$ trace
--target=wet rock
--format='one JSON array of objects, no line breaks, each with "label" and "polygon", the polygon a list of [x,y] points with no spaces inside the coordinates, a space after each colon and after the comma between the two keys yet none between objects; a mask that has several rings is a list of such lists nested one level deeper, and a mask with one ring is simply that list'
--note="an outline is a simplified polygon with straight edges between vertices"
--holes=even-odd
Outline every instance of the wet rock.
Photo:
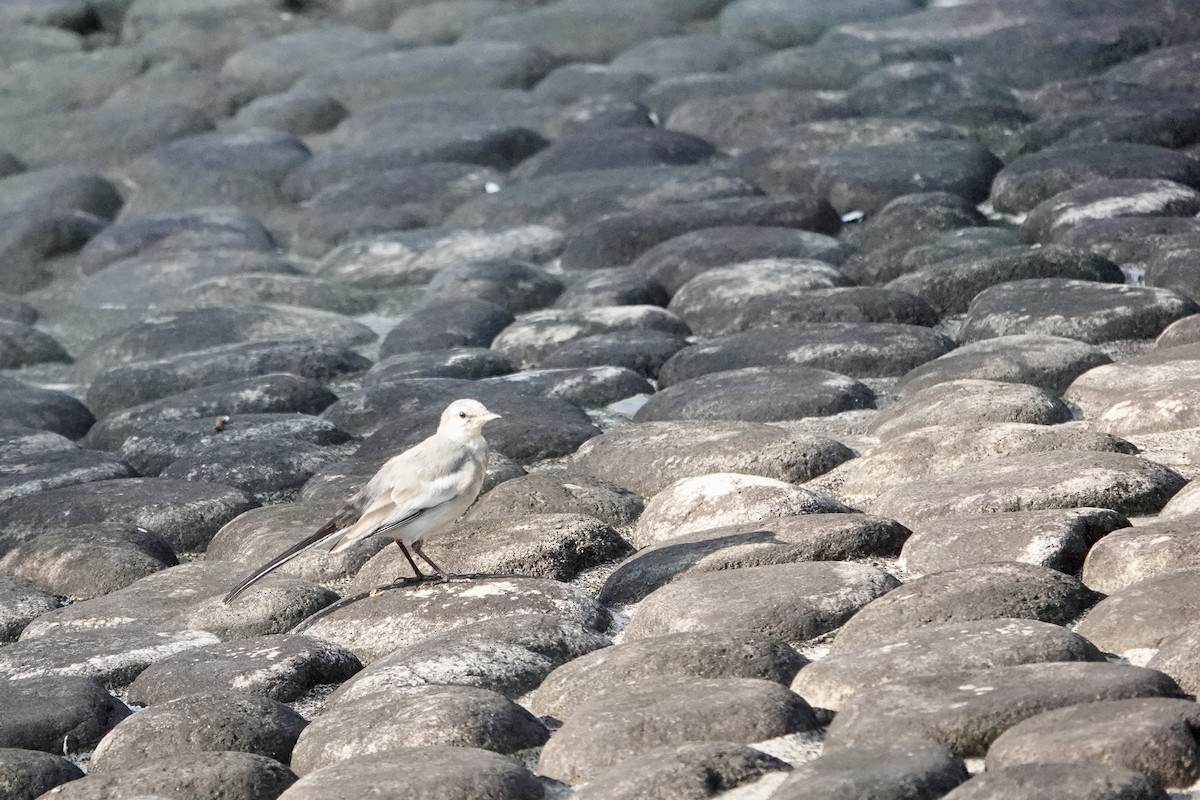
[{"label": "wet rock", "polygon": [[6,422],[34,429],[49,431],[73,439],[81,438],[95,422],[95,418],[90,410],[77,399],[63,392],[33,386],[18,380],[0,376],[0,403],[3,407]]},{"label": "wet rock", "polygon": [[[517,575],[567,581],[583,571],[629,553],[630,547],[609,525],[591,516],[571,513],[538,513],[461,521],[451,530],[438,536],[430,546],[430,556],[454,574]],[[365,590],[388,583],[396,577],[411,574],[411,567],[397,548],[386,548],[371,559],[356,576],[351,586]]]},{"label": "wet rock", "polygon": [[789,646],[767,635],[746,631],[712,632],[683,632],[631,641],[592,652],[559,666],[528,697],[529,706],[537,715],[562,720],[569,719],[599,691],[616,691],[631,681],[668,676],[686,676],[709,679],[722,678],[750,678],[786,684],[807,661]]},{"label": "wet rock", "polygon": [[1057,147],[1022,156],[1009,164],[996,175],[991,191],[991,200],[996,209],[1008,213],[1017,213],[1030,210],[1043,201],[1059,193],[1095,180],[1132,178],[1169,180],[1191,187],[1200,186],[1200,167],[1181,153],[1149,145],[1116,142],[1112,143],[1094,143]]},{"label": "wet rock", "polygon": [[1143,525],[1114,532],[1110,541],[1108,536],[1095,544],[1088,552],[1082,574],[1085,583],[1098,591],[1110,594],[1149,578],[1173,571],[1200,568],[1200,540],[1195,531],[1195,516],[1185,515],[1165,519],[1161,518]]},{"label": "wet rock", "polygon": [[736,472],[801,483],[825,472],[853,457],[852,451],[834,440],[792,432],[767,424],[727,421],[697,421],[693,422],[654,422],[638,423],[609,431],[582,444],[571,458],[574,467],[649,498],[677,480],[719,472]]},{"label": "wet rock", "polygon": [[1072,416],[1070,409],[1062,400],[1047,391],[1023,384],[973,379],[961,379],[942,383],[908,394],[904,398],[883,410],[872,422],[869,429],[872,434],[885,439],[931,426],[951,424],[964,418],[985,422],[1004,423],[1008,422],[1052,425],[1069,421]]},{"label": "wet rock", "polygon": [[686,325],[675,315],[657,306],[612,306],[589,309],[548,309],[523,315],[497,335],[492,344],[493,348],[524,366],[538,366],[547,355],[563,344],[586,336],[625,331],[658,331],[683,337],[690,333]]},{"label": "wet rock", "polygon": [[1060,508],[1103,507],[1125,514],[1156,512],[1184,484],[1184,479],[1169,468],[1131,455],[1103,452],[1036,452],[1000,458],[964,467],[957,472],[917,479],[884,492],[866,510],[896,519],[910,527],[928,520],[951,515]]},{"label": "wet rock", "polygon": [[715,737],[744,744],[816,727],[817,721],[803,699],[772,682],[745,678],[647,677],[597,694],[577,710],[544,748],[538,765],[540,773],[572,784],[586,781],[602,770],[650,747],[709,740]]},{"label": "wet rock", "polygon": [[902,631],[915,631],[935,624],[971,622],[975,620],[1009,618],[1033,619],[1056,624],[1066,624],[1093,605],[1099,597],[1075,578],[1045,567],[1013,562],[996,562],[936,573],[909,582],[858,612],[843,626],[834,642],[835,652],[844,653],[876,645]]},{"label": "wet rock", "polygon": [[778,800],[795,800],[812,797],[840,797],[860,796],[868,792],[881,800],[895,798],[931,799],[945,796],[945,792],[967,780],[968,772],[962,761],[945,747],[933,741],[916,738],[892,743],[864,745],[860,747],[829,751],[799,766],[771,795]]},{"label": "wet rock", "polygon": [[952,349],[952,343],[943,335],[921,326],[880,323],[863,324],[843,323],[809,323],[783,327],[758,329],[706,339],[680,351],[665,364],[660,372],[660,383],[665,386],[713,372],[755,366],[766,367],[799,365],[824,369],[854,377],[882,377],[897,376]]},{"label": "wet rock", "polygon": [[435,800],[445,798],[505,797],[514,800],[541,800],[544,795],[543,786],[533,774],[514,759],[476,748],[449,746],[432,746],[399,749],[380,754],[363,755],[335,763],[305,776],[279,797],[283,800],[351,800],[371,791],[382,791],[418,800]]},{"label": "wet rock", "polygon": [[904,395],[958,379],[976,379],[1027,384],[1060,394],[1080,375],[1094,367],[1109,363],[1112,359],[1100,349],[1072,338],[1035,334],[999,336],[964,345],[918,367],[900,378],[896,388]]},{"label": "wet rock", "polygon": [[1140,648],[1156,648],[1169,639],[1187,631],[1192,627],[1188,619],[1194,612],[1193,590],[1200,580],[1200,570],[1186,569],[1152,576],[1114,592],[1098,603],[1077,627],[1078,632],[1091,640],[1100,648],[1108,652],[1121,653]]},{"label": "wet rock", "polygon": [[467,519],[480,522],[489,522],[513,516],[535,514],[577,514],[589,515],[617,528],[634,523],[643,510],[645,502],[639,495],[615,483],[578,471],[545,471],[522,476],[505,482],[483,495],[469,513]]},{"label": "wet rock", "polygon": [[731,473],[714,473],[679,480],[654,495],[640,517],[632,538],[634,545],[639,547],[670,540],[683,534],[725,526],[758,522],[767,519],[814,513],[846,513],[851,510],[830,496],[781,481],[760,476]]},{"label": "wet rock", "polygon": [[[1119,267],[1106,259],[1087,252],[1053,245],[1037,248],[1007,248],[982,256],[967,256],[946,260],[896,278],[888,283],[887,287],[912,293],[925,300],[941,313],[963,313],[978,294],[989,287],[1024,279],[1057,278],[1120,284],[1124,282],[1124,276]],[[1034,330],[1018,332],[1042,332]]]},{"label": "wet rock", "polygon": [[612,643],[605,635],[551,614],[534,613],[498,617],[467,623],[394,650],[342,685],[335,693],[337,701],[351,701],[364,696],[390,692],[398,687],[432,685],[472,686],[493,691],[515,700],[539,685],[552,670],[568,662],[575,663],[588,653]]},{"label": "wet rock", "polygon": [[6,552],[14,546],[55,528],[72,528],[91,523],[108,522],[133,524],[159,534],[177,551],[195,550],[203,547],[221,525],[255,505],[246,495],[232,488],[207,484],[151,478],[134,478],[96,482],[48,490],[7,501],[4,505],[5,522],[0,525],[0,549]]},{"label": "wet rock", "polygon": [[565,238],[561,232],[542,225],[515,225],[506,227],[491,218],[478,223],[492,227],[469,229],[441,229],[402,231],[353,241],[334,249],[317,263],[318,276],[366,289],[376,289],[428,283],[438,271],[466,260],[511,259],[541,263],[555,256],[562,248]]},{"label": "wet rock", "polygon": [[[1025,720],[1004,732],[989,748],[987,756],[989,771],[1005,769],[1026,764],[1051,763],[1091,764],[1098,762],[1139,771],[1161,786],[1188,786],[1200,776],[1200,748],[1192,731],[1200,721],[1196,716],[1195,703],[1164,698],[1144,698],[1090,703],[1050,711]],[[1052,740],[1055,755],[1052,761],[1045,756],[1048,740]]]},{"label": "wet rock", "polygon": [[979,774],[945,797],[955,800],[1016,800],[1033,797],[1048,790],[1065,800],[1164,800],[1166,793],[1144,774],[1119,767],[1092,763],[1087,765],[1063,764],[1031,764]]},{"label": "wet rock", "polygon": [[605,798],[609,800],[633,800],[651,795],[693,798],[706,798],[756,782],[766,774],[789,771],[789,765],[772,756],[746,746],[720,743],[697,743],[657,748],[624,760],[592,777],[575,795],[582,800]]},{"label": "wet rock", "polygon": [[677,536],[646,546],[620,564],[605,582],[600,594],[601,602],[623,604],[635,602],[664,585],[694,572],[708,572],[807,561],[837,561],[896,555],[908,534],[908,530],[890,520],[858,514],[831,514],[815,513],[714,528]]},{"label": "wet rock", "polygon": [[176,795],[187,793],[202,797],[224,797],[230,800],[257,800],[277,796],[296,780],[295,774],[276,760],[259,755],[226,751],[185,754],[169,759],[170,769],[164,771],[162,763],[150,763],[115,772],[99,771],[59,788],[56,795],[66,800],[114,800],[139,796]]},{"label": "wet rock", "polygon": [[982,755],[999,735],[1017,723],[1044,712],[1081,703],[1144,697],[1179,697],[1183,694],[1173,680],[1155,671],[1121,664],[1081,662],[1060,662],[1017,665],[891,682],[852,698],[840,708],[827,734],[827,751],[920,736],[940,742],[961,756]]},{"label": "wet rock", "polygon": [[[906,542],[901,558],[906,568],[917,575],[966,567],[993,561],[1008,561],[1035,564],[1070,574],[1078,574],[1090,549],[1112,531],[1129,526],[1129,521],[1122,515],[1107,509],[1049,509],[1038,511],[999,513],[942,518],[914,528],[913,534]],[[1085,579],[1088,586],[1101,591],[1106,589]]]},{"label": "wet rock", "polygon": [[301,735],[292,758],[293,768],[302,775],[365,753],[402,751],[407,748],[446,745],[473,747],[508,754],[544,744],[549,736],[545,726],[529,712],[498,693],[481,688],[458,686],[419,685],[393,688],[388,691],[365,695],[352,700],[331,700]]},{"label": "wet rock", "polygon": [[84,773],[73,763],[62,757],[19,748],[2,748],[0,752],[0,792],[13,800],[33,800],[54,787],[83,777]]},{"label": "wet rock", "polygon": [[805,666],[792,681],[792,689],[803,696],[814,706],[836,710],[850,699],[891,681],[935,677],[940,675],[1028,663],[1079,661],[1104,662],[1105,656],[1084,638],[1058,625],[1026,619],[996,618],[971,621],[940,623],[887,636],[874,645],[856,648],[847,653],[835,653]]},{"label": "wet rock", "polygon": [[872,600],[896,588],[900,584],[891,575],[873,567],[845,562],[801,562],[790,564],[743,568],[710,573],[692,573],[653,592],[642,601],[625,633],[627,641],[686,631],[723,632],[734,630],[757,631],[796,645],[835,629]]},{"label": "wet rock", "polygon": [[157,534],[130,524],[94,523],[61,530],[51,530],[11,548],[0,560],[0,568],[43,587],[54,595],[82,599],[101,596],[126,586],[143,577],[178,563],[170,544]]},{"label": "wet rock", "polygon": [[387,333],[380,347],[380,355],[383,359],[394,355],[448,348],[475,347],[488,347],[499,333],[513,323],[514,317],[506,310],[492,302],[475,298],[432,303],[409,314]]},{"label": "wet rock", "polygon": [[1192,300],[1168,289],[1057,279],[1016,280],[981,291],[971,302],[959,337],[965,342],[1013,334],[1037,334],[1068,337],[1094,344],[1115,340],[1153,338],[1178,319],[1197,313],[1200,309]]},{"label": "wet rock", "polygon": [[569,239],[562,255],[563,269],[594,269],[629,265],[656,245],[690,231],[719,226],[759,225],[796,228],[832,235],[840,228],[840,218],[829,204],[811,195],[792,195],[769,198],[752,198],[669,204],[650,209],[614,213],[585,226]]},{"label": "wet rock", "polygon": [[129,708],[88,678],[63,676],[34,678],[6,681],[0,688],[8,712],[0,723],[0,742],[4,747],[60,753],[88,748],[98,742],[105,733],[130,714]]},{"label": "wet rock", "polygon": [[278,634],[231,642],[218,642],[189,649],[156,661],[139,674],[124,695],[131,704],[154,705],[171,701],[196,692],[214,693],[230,691],[267,698],[282,703],[294,701],[316,685],[342,682],[361,669],[361,664],[353,654],[336,644],[312,637],[297,635]]},{"label": "wet rock", "polygon": [[543,579],[513,577],[485,578],[391,590],[336,610],[309,625],[303,632],[339,643],[351,650],[366,664],[400,648],[469,623],[517,614],[549,614],[588,628],[601,629],[607,624],[607,612],[586,594],[568,585]]},{"label": "wet rock", "polygon": [[88,388],[87,399],[89,407],[102,416],[117,410],[162,398],[214,383],[284,372],[302,377],[326,382],[344,375],[365,371],[372,363],[348,348],[314,341],[260,341],[219,346],[153,361],[135,362],[112,367],[97,375]]},{"label": "wet rock", "polygon": [[753,367],[711,373],[689,380],[678,382],[651,396],[633,418],[639,422],[691,419],[729,419],[756,422],[769,422],[835,414],[845,411],[875,407],[875,395],[867,386],[851,378],[824,370],[807,367]]},{"label": "wet rock", "polygon": [[119,773],[149,761],[156,761],[181,754],[208,751],[232,751],[258,754],[284,763],[288,762],[297,739],[308,723],[298,713],[274,700],[248,696],[237,690],[190,694],[156,705],[124,720],[111,730],[97,746],[89,766],[91,773]]},{"label": "wet rock", "polygon": [[743,225],[725,225],[694,230],[663,241],[640,255],[632,266],[633,271],[659,283],[673,296],[683,285],[700,274],[714,268],[753,261],[783,259],[811,259],[837,266],[846,256],[847,248],[837,240],[823,234],[786,227]]}]

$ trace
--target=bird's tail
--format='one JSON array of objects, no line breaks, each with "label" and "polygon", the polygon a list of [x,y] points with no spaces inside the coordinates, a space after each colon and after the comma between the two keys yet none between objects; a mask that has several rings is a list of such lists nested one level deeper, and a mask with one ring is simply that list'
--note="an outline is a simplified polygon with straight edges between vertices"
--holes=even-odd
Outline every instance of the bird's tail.
[{"label": "bird's tail", "polygon": [[335,518],[323,526],[311,535],[290,547],[275,557],[269,562],[261,566],[225,596],[223,603],[228,604],[255,583],[273,571],[307,551],[340,535],[343,530],[336,524],[340,521]]}]

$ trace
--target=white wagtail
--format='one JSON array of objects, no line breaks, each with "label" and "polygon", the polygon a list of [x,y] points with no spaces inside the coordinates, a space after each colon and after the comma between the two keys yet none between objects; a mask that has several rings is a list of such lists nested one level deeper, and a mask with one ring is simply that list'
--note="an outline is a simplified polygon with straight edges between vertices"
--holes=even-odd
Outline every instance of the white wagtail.
[{"label": "white wagtail", "polygon": [[466,511],[478,495],[485,475],[488,449],[482,431],[484,424],[500,417],[474,399],[459,399],[450,404],[441,416],[437,432],[404,452],[388,460],[363,488],[354,495],[343,509],[314,533],[286,550],[256,570],[225,597],[223,602],[228,603],[265,576],[311,548],[331,542],[330,554],[339,552],[370,536],[380,534],[395,540],[419,580],[425,577],[408,551],[408,545],[445,581],[450,576],[423,552],[421,541],[428,535],[444,530]]}]

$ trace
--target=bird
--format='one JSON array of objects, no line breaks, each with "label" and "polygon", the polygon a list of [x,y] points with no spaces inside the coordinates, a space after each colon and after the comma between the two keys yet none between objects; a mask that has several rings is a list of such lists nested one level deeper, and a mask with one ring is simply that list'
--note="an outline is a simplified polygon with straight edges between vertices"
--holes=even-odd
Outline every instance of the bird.
[{"label": "bird", "polygon": [[370,536],[381,535],[394,539],[419,581],[426,579],[409,552],[408,546],[446,582],[450,575],[423,552],[422,542],[426,536],[446,529],[468,509],[480,492],[487,466],[488,446],[481,429],[490,421],[501,418],[475,399],[457,399],[444,410],[435,433],[409,449],[389,459],[369,481],[324,526],[258,568],[223,598],[226,605],[255,583],[304,552],[330,542],[330,553],[337,553]]}]

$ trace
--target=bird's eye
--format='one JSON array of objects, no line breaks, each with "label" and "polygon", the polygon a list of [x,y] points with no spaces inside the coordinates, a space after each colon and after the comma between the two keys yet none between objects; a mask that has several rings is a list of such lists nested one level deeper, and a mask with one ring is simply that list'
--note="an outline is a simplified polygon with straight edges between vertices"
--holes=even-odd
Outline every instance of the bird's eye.
[{"label": "bird's eye", "polygon": [[467,416],[467,412],[461,409],[458,413],[459,418],[465,419]]}]

